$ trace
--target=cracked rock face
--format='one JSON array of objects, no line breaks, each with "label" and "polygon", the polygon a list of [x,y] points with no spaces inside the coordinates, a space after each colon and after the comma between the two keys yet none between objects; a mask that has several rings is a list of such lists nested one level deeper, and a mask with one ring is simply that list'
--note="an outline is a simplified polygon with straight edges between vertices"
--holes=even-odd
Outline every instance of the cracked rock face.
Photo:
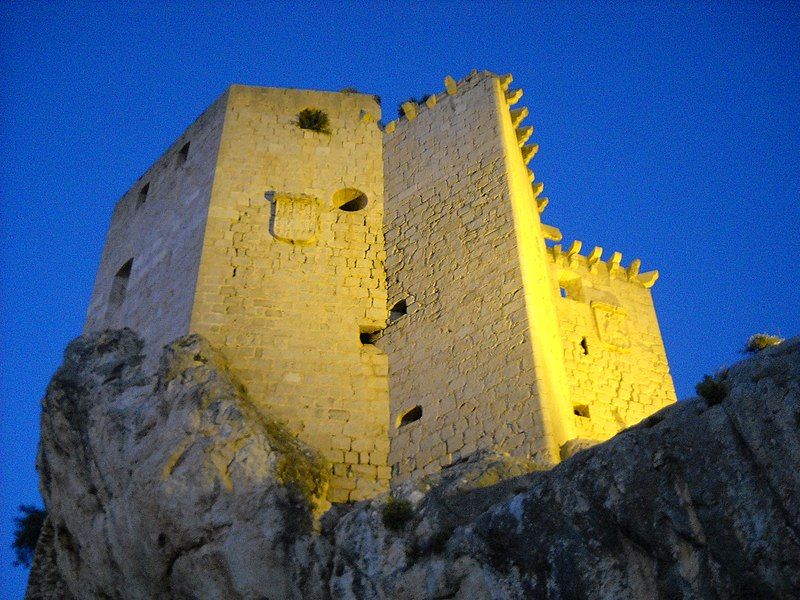
[{"label": "cracked rock face", "polygon": [[[521,477],[514,485],[527,489],[495,504],[477,516],[468,516],[434,547],[420,549],[421,531],[436,531],[442,518],[440,502],[433,501],[436,489],[418,504],[417,517],[402,536],[389,535],[361,510],[346,516],[337,526],[332,590],[341,598],[665,598],[800,598],[800,339],[796,339],[733,366],[727,373],[728,398],[712,407],[703,399],[689,400],[667,408],[604,443],[580,452],[554,469]],[[401,556],[402,568],[388,570],[388,556]],[[464,491],[450,490],[463,500]]]},{"label": "cracked rock face", "polygon": [[43,496],[52,523],[57,567],[72,593],[79,598],[262,598],[319,597],[325,561],[314,559],[321,539],[311,536],[310,500],[325,493],[325,466],[276,425],[257,413],[229,375],[219,355],[197,336],[184,337],[166,348],[157,376],[146,376],[142,370],[141,341],[128,329],[84,336],[71,343],[43,401],[42,438],[38,463]]},{"label": "cracked rock face", "polygon": [[410,518],[387,529],[382,519],[387,497],[332,509],[322,520],[320,534],[312,528],[312,503],[324,495],[326,466],[273,421],[255,411],[216,353],[198,336],[185,337],[167,347],[156,377],[141,371],[141,342],[126,330],[83,336],[71,344],[44,400],[39,468],[49,520],[37,554],[28,597],[69,597],[65,587],[77,598],[420,599],[426,598],[501,599],[544,598],[800,598],[800,338],[771,348],[728,369],[726,398],[715,405],[698,398],[673,405],[605,443],[578,452],[553,470],[543,471],[525,460],[480,453],[435,475],[402,484],[393,493],[414,508]]}]

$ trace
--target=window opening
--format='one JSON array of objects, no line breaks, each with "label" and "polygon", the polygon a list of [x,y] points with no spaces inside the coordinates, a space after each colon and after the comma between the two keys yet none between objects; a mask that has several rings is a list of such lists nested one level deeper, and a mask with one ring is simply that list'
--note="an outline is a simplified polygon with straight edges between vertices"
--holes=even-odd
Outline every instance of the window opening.
[{"label": "window opening", "polygon": [[336,192],[333,197],[333,202],[335,207],[345,212],[355,212],[363,209],[367,206],[368,200],[365,194],[359,190],[352,188],[345,188]]},{"label": "window opening", "polygon": [[572,408],[575,415],[583,418],[590,418],[589,408],[588,405],[576,405]]},{"label": "window opening", "polygon": [[389,321],[393,322],[397,320],[403,316],[407,314],[407,303],[406,299],[402,299],[392,306],[390,310],[390,314]]},{"label": "window opening", "polygon": [[405,426],[418,420],[422,417],[422,408],[418,405],[417,405],[402,415],[399,422],[399,427]]},{"label": "window opening", "polygon": [[183,164],[187,161],[190,147],[190,142],[186,142],[179,151],[178,156],[178,163]]},{"label": "window opening", "polygon": [[365,327],[360,327],[359,334],[359,339],[362,345],[374,345],[376,341],[380,338],[383,330],[368,326],[363,326]]},{"label": "window opening", "polygon": [[138,205],[140,206],[144,204],[146,200],[147,196],[149,192],[149,182],[140,189],[138,197]]},{"label": "window opening", "polygon": [[131,258],[119,269],[113,279],[108,304],[109,310],[115,310],[123,305],[131,272],[133,259]]},{"label": "window opening", "polygon": [[587,339],[588,338],[584,337],[581,339],[580,346],[582,347],[584,356],[585,355],[589,355]]},{"label": "window opening", "polygon": [[376,333],[366,332],[360,332],[359,337],[360,341],[362,345],[370,345],[375,343],[376,337]]}]

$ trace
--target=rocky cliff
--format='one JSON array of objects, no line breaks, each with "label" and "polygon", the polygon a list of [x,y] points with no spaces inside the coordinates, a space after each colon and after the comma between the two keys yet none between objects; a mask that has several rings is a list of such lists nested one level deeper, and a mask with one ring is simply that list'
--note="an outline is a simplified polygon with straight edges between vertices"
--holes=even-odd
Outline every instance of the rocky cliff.
[{"label": "rocky cliff", "polygon": [[605,443],[582,451],[550,471],[539,471],[525,460],[483,454],[395,490],[394,497],[332,508],[323,515],[327,465],[280,426],[254,408],[217,353],[199,336],[184,337],[165,348],[157,374],[144,372],[141,341],[129,330],[84,335],[71,343],[43,401],[39,473],[49,518],[39,544],[29,586],[28,598],[238,598],[278,600],[298,598],[418,599],[427,598],[783,598],[800,597],[800,338],[767,350],[732,367],[719,380],[722,400],[691,399],[668,408]]}]

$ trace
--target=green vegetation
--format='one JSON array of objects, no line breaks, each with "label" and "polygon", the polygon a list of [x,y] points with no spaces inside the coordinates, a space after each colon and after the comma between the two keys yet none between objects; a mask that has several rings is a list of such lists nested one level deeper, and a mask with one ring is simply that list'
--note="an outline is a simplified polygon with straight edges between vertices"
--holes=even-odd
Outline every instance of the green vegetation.
[{"label": "green vegetation", "polygon": [[320,109],[306,108],[301,111],[297,117],[297,124],[300,128],[325,134],[330,136],[330,122],[327,113]]},{"label": "green vegetation", "polygon": [[743,352],[755,354],[769,347],[777,345],[783,342],[785,340],[779,336],[763,333],[758,333],[751,336],[747,341]]},{"label": "green vegetation", "polygon": [[431,551],[436,554],[440,554],[445,551],[447,544],[453,533],[453,527],[451,526],[440,530],[431,537],[429,546]]},{"label": "green vegetation", "polygon": [[385,527],[393,531],[400,531],[414,515],[413,509],[411,503],[406,500],[400,499],[390,496],[387,502],[382,508],[382,520]]},{"label": "green vegetation", "polygon": [[727,375],[724,371],[714,377],[707,375],[697,384],[695,388],[698,395],[706,400],[709,406],[719,404],[726,398],[728,391],[728,387],[725,381]]},{"label": "green vegetation", "polygon": [[16,559],[13,564],[19,566],[30,568],[34,555],[37,541],[39,537],[46,515],[46,511],[30,505],[20,505],[18,508],[20,512],[20,516],[14,518],[15,525],[14,538],[12,547],[16,555]]}]

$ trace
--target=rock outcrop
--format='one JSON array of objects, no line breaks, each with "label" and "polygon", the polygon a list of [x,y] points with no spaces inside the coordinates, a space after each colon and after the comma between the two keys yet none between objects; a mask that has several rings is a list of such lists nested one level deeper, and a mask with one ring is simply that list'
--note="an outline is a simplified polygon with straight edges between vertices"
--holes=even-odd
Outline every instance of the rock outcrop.
[{"label": "rock outcrop", "polygon": [[[425,479],[407,482],[394,490],[394,497],[332,508],[314,527],[325,489],[326,464],[252,406],[215,351],[195,335],[167,346],[156,376],[142,371],[141,342],[127,330],[84,336],[72,343],[44,398],[39,469],[51,530],[40,541],[28,597],[59,597],[47,585],[65,585],[76,598],[351,598],[355,599],[434,598],[800,598],[800,339],[790,340],[733,366],[719,380],[726,397],[716,404],[697,397],[670,407],[605,443],[580,451],[550,471],[523,460],[481,453]],[[389,508],[404,507],[390,520]]]},{"label": "rock outcrop", "polygon": [[219,354],[198,336],[185,337],[166,347],[157,375],[148,377],[142,370],[141,341],[129,329],[84,336],[71,343],[43,401],[41,448],[38,463],[43,497],[53,526],[56,564],[71,592],[78,598],[307,598],[324,597],[326,559],[315,556],[322,539],[312,533],[312,502],[324,494],[326,466],[278,426],[256,411],[230,376]]}]

